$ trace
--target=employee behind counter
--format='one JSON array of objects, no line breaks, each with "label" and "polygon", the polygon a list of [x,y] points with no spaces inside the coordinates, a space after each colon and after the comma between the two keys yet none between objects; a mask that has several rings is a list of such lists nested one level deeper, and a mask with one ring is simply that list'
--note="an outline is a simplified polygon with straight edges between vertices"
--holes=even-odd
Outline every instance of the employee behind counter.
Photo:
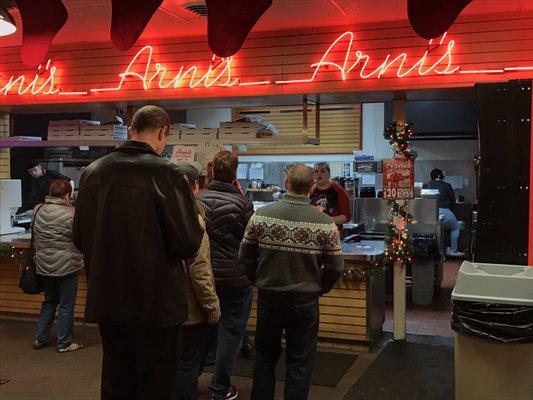
[{"label": "employee behind counter", "polygon": [[316,179],[316,187],[310,196],[311,204],[320,208],[324,212],[330,216],[336,224],[342,239],[343,233],[342,224],[351,220],[351,201],[350,197],[343,187],[336,183],[331,181],[329,164],[322,162],[316,164],[314,168]]},{"label": "employee behind counter", "polygon": [[44,169],[38,160],[32,160],[28,165],[27,172],[31,177],[26,191],[23,192],[23,201],[22,205],[17,212],[18,213],[33,209],[35,205],[39,204],[44,202],[46,196],[48,196],[51,183],[58,179],[62,179],[68,181],[72,188],[73,193],[74,191],[74,182],[71,178],[52,170]]}]

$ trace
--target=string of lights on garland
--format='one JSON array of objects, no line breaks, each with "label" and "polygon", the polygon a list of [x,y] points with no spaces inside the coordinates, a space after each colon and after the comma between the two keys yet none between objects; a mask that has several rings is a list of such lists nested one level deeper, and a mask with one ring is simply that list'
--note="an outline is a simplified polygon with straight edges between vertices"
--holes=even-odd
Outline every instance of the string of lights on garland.
[{"label": "string of lights on garland", "polygon": [[27,249],[16,248],[10,245],[0,245],[0,258],[6,258],[10,259],[12,263],[14,263],[18,266],[20,270],[25,267],[26,263],[27,263],[28,251]]},{"label": "string of lights on garland", "polygon": [[400,154],[410,159],[416,158],[416,152],[413,151],[410,146],[410,140],[412,136],[413,132],[411,128],[412,124],[408,123],[398,123],[397,121],[393,121],[387,128],[384,134],[385,139],[389,141],[395,154]]},{"label": "string of lights on garland", "polygon": [[[411,235],[406,228],[407,224],[413,221],[413,215],[407,211],[407,202],[404,200],[388,200],[388,205],[390,210],[385,239],[385,247],[384,256],[382,260],[382,267],[387,268],[392,267],[396,264],[402,266],[409,266],[412,262],[413,247]],[[417,155],[410,146],[410,142],[413,132],[411,128],[413,124],[407,123],[400,123],[394,120],[387,128],[384,134],[384,138],[389,141],[396,156],[402,156],[409,159],[415,159]]]},{"label": "string of lights on garland", "polygon": [[345,265],[343,276],[344,281],[365,281],[367,276],[381,276],[383,272],[383,267],[382,263],[373,261],[367,264],[362,265],[350,264]]}]

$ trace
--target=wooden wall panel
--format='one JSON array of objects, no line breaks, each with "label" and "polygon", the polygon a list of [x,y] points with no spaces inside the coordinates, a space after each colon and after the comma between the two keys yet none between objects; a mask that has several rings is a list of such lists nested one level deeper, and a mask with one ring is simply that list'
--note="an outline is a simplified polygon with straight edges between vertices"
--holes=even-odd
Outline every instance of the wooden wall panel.
[{"label": "wooden wall panel", "polygon": [[[405,51],[411,64],[424,53],[429,43],[416,35],[406,21],[379,24],[291,30],[251,34],[233,61],[233,77],[239,77],[241,82],[309,78],[313,71],[311,64],[319,60],[332,41],[345,31],[354,31],[355,39],[349,61],[354,62],[356,49],[372,56],[371,65],[378,65],[389,54],[393,57]],[[315,82],[290,85],[241,86],[162,90],[153,88],[145,92],[140,82],[131,80],[118,92],[93,93],[86,96],[72,96],[14,95],[0,96],[0,105],[94,102],[98,101],[159,100],[315,93],[390,90],[470,86],[475,82],[498,81],[529,77],[532,71],[519,71],[496,74],[467,74],[415,76],[407,78],[398,78],[393,74],[387,74],[380,79],[359,79],[357,70],[352,71],[344,82],[340,79],[340,73],[334,66],[319,73]],[[109,43],[82,43],[53,46],[49,54],[57,68],[56,85],[64,91],[83,90],[115,86],[119,81],[119,74],[124,71],[134,55],[146,44],[153,45],[153,58],[150,73],[154,73],[155,63],[161,63],[175,73],[182,66],[187,68],[194,64],[205,70],[210,63],[211,55],[204,37],[161,39],[139,43],[127,52],[116,51]],[[455,40],[453,63],[464,69],[498,69],[511,66],[533,66],[533,12],[519,12],[506,14],[461,17],[448,32],[447,40]],[[23,73],[32,78],[34,71],[23,66],[20,61],[19,47],[0,48],[0,89],[11,75]],[[346,43],[340,43],[329,56],[329,61],[342,62],[346,53]],[[146,66],[147,57],[141,57],[136,71],[141,73]],[[430,53],[431,61],[440,55],[442,47]]]},{"label": "wooden wall panel", "polygon": [[[344,153],[349,152],[353,149],[361,149],[361,104],[347,105],[323,106],[320,111],[320,145],[277,145],[273,147],[250,148],[246,154],[302,154],[325,153]],[[302,137],[303,125],[303,112],[301,106],[281,106],[277,107],[259,107],[237,108],[232,111],[234,120],[244,116],[255,115],[263,117],[265,122],[273,124],[279,131],[279,138],[293,137],[298,138]],[[315,106],[308,106],[308,137],[315,137]]]},{"label": "wooden wall panel", "polygon": [[[0,151],[0,179],[10,179],[10,173],[11,175],[10,166],[10,150],[3,147]],[[5,113],[0,113],[0,137],[10,136],[10,121],[9,114]]]}]

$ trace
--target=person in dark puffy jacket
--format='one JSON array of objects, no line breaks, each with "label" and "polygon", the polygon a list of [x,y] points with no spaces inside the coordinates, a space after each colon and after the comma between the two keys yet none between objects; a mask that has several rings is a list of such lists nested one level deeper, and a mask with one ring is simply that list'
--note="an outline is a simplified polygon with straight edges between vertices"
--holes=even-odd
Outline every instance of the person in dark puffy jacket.
[{"label": "person in dark puffy jacket", "polygon": [[34,257],[37,274],[44,276],[44,299],[36,328],[33,348],[37,350],[50,344],[50,333],[57,308],[58,310],[57,348],[60,353],[78,350],[84,346],[74,342],[74,310],[77,292],[78,272],[83,266],[83,256],[75,247],[73,241],[73,222],[75,210],[70,203],[72,188],[67,180],[60,179],[52,182],[45,202],[36,206],[33,223],[33,240],[35,252]]},{"label": "person in dark puffy jacket", "polygon": [[213,173],[214,179],[210,184],[207,190],[202,192],[199,199],[205,208],[207,232],[210,240],[211,252],[211,260],[217,293],[220,301],[221,317],[219,322],[215,372],[210,384],[213,399],[236,399],[237,391],[230,381],[231,370],[240,349],[251,307],[251,301],[253,294],[253,289],[247,277],[243,266],[238,257],[239,249],[247,223],[253,213],[253,204],[240,191],[236,177],[238,158],[230,152],[225,150],[218,153],[213,160]]}]

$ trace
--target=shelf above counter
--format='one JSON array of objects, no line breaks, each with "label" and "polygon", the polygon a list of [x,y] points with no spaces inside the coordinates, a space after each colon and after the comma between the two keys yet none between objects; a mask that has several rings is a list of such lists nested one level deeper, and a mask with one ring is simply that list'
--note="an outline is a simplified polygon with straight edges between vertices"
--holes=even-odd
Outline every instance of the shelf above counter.
[{"label": "shelf above counter", "polygon": [[[119,145],[124,142],[120,140],[46,140],[39,141],[29,140],[24,141],[18,140],[0,140],[0,148],[43,148],[66,147],[114,147]],[[313,137],[306,140],[300,137],[290,138],[277,138],[258,138],[242,140],[238,139],[210,139],[209,141],[217,143],[221,145],[241,145],[255,146],[266,145],[270,146],[278,144],[283,145],[287,145],[291,144],[298,145],[318,145],[319,141]],[[169,140],[168,145],[198,145],[207,140]]]}]

